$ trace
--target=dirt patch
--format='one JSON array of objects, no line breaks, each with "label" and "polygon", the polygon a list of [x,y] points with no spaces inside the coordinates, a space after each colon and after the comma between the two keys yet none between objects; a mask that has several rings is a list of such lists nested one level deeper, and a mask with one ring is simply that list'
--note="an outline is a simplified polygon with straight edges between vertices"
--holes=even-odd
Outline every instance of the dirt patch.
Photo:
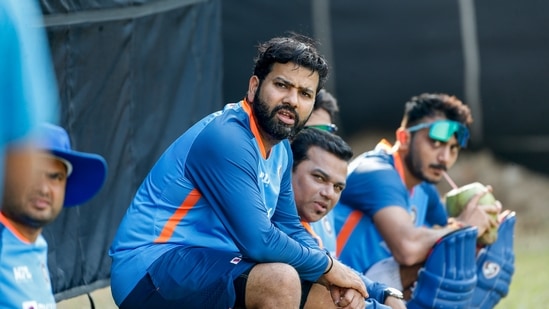
[{"label": "dirt patch", "polygon": [[[541,245],[549,246],[549,241],[542,236],[549,234],[549,214],[547,205],[549,200],[549,176],[534,172],[515,163],[500,161],[488,150],[474,152],[465,150],[460,153],[458,161],[448,173],[459,186],[476,181],[480,182],[486,185],[491,185],[494,189],[493,193],[503,205],[504,209],[510,209],[517,212],[516,238],[539,238]],[[352,147],[356,155],[373,148],[382,137],[388,138],[392,143],[394,139],[394,133],[368,132],[352,136],[346,139]],[[446,192],[450,190],[450,185],[443,181],[438,185],[440,192]]]}]

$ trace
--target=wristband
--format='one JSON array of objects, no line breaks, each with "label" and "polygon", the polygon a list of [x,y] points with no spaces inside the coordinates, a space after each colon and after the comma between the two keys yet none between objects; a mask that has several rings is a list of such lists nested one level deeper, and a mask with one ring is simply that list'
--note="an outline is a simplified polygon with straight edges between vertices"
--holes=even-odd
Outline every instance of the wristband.
[{"label": "wristband", "polygon": [[328,262],[331,263],[329,267],[323,274],[324,275],[330,272],[333,267],[334,263],[333,259],[329,253],[327,253],[327,255],[330,261]]}]

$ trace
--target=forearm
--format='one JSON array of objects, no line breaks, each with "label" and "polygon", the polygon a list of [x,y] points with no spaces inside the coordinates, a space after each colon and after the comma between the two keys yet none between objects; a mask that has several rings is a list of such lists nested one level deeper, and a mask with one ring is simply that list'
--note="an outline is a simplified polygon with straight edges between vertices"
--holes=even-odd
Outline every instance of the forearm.
[{"label": "forearm", "polygon": [[433,245],[443,236],[456,229],[455,227],[447,226],[436,229],[421,227],[415,227],[411,230],[407,231],[403,231],[399,234],[403,236],[394,243],[389,245],[395,259],[399,264],[409,266],[424,262]]}]

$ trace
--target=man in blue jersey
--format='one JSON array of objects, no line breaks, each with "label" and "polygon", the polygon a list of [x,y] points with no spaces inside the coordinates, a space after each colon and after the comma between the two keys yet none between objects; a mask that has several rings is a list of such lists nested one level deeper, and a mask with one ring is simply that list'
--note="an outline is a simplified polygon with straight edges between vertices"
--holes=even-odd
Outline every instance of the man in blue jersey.
[{"label": "man in blue jersey", "polygon": [[[6,167],[5,193],[2,200],[0,215],[0,290],[3,294],[0,298],[0,308],[55,308],[56,304],[52,291],[47,265],[47,244],[41,233],[44,226],[54,220],[59,214],[63,206],[68,207],[84,203],[96,194],[103,185],[106,174],[106,164],[102,156],[72,150],[67,132],[60,127],[49,124],[39,125],[37,136],[32,145],[36,162],[30,167],[33,173],[30,181],[20,177],[20,171],[30,161],[10,160]],[[14,148],[10,149],[16,158],[21,150],[27,153],[27,149]]]},{"label": "man in blue jersey", "polygon": [[[298,213],[302,223],[310,234],[318,241],[319,245],[331,251],[335,251],[335,233],[331,233],[334,225],[328,222],[326,227],[320,230],[324,234],[317,234],[311,225],[323,219],[333,209],[345,187],[348,163],[353,155],[351,147],[342,139],[338,136],[325,131],[314,128],[308,128],[299,132],[293,139],[291,143],[293,156],[292,181]],[[394,290],[390,289],[387,285],[372,281],[362,275],[370,297],[367,301],[366,308],[405,308],[404,303],[397,297],[400,293],[395,294]],[[332,302],[328,294],[325,299],[319,298],[313,299],[309,297],[307,304],[314,308],[323,308],[323,304]],[[323,289],[325,288],[315,283],[311,289]]]},{"label": "man in blue jersey", "polygon": [[411,99],[406,105],[401,127],[396,131],[397,143],[393,146],[383,139],[373,151],[362,154],[350,164],[347,187],[334,211],[337,235],[337,252],[340,260],[370,277],[401,289],[410,298],[410,290],[417,277],[417,271],[428,255],[434,244],[443,236],[463,225],[477,226],[479,237],[487,230],[500,224],[491,215],[496,215],[502,210],[499,201],[492,205],[477,205],[484,192],[474,196],[460,216],[449,221],[435,185],[454,164],[461,148],[465,147],[469,136],[468,127],[472,121],[469,108],[456,98],[445,94],[422,94]]},{"label": "man in blue jersey", "polygon": [[[339,111],[339,107],[337,101],[333,95],[325,89],[321,89],[315,99],[313,110],[305,126],[307,128],[314,128],[336,134],[338,129],[336,124],[334,122]],[[310,226],[315,233],[322,239],[324,247],[334,256],[336,256],[336,249],[335,238],[336,240],[335,230],[333,226],[333,212],[329,211],[317,221],[311,222]]]},{"label": "man in blue jersey", "polygon": [[110,249],[112,259],[111,286],[115,302],[122,308],[299,308],[305,306],[313,281],[328,287],[320,292],[332,294],[333,304],[346,308],[364,308],[367,294],[364,284],[357,274],[321,250],[299,222],[291,185],[292,154],[287,138],[294,136],[302,127],[311,113],[315,97],[327,78],[328,66],[311,39],[297,34],[285,37],[277,37],[259,45],[254,71],[249,81],[247,95],[241,102],[226,105],[223,110],[205,117],[182,135],[164,152],[140,186],[123,219]]}]

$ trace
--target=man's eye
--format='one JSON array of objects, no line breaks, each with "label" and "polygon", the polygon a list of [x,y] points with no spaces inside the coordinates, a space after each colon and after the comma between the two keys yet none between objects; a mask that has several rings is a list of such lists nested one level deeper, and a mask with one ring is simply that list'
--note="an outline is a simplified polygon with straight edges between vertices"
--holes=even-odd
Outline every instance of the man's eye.
[{"label": "man's eye", "polygon": [[436,140],[432,139],[432,141],[433,147],[438,148],[442,146],[443,142]]},{"label": "man's eye", "polygon": [[48,174],[48,178],[52,180],[61,181],[65,179],[65,175],[64,175],[61,173],[50,173],[52,174]]}]

